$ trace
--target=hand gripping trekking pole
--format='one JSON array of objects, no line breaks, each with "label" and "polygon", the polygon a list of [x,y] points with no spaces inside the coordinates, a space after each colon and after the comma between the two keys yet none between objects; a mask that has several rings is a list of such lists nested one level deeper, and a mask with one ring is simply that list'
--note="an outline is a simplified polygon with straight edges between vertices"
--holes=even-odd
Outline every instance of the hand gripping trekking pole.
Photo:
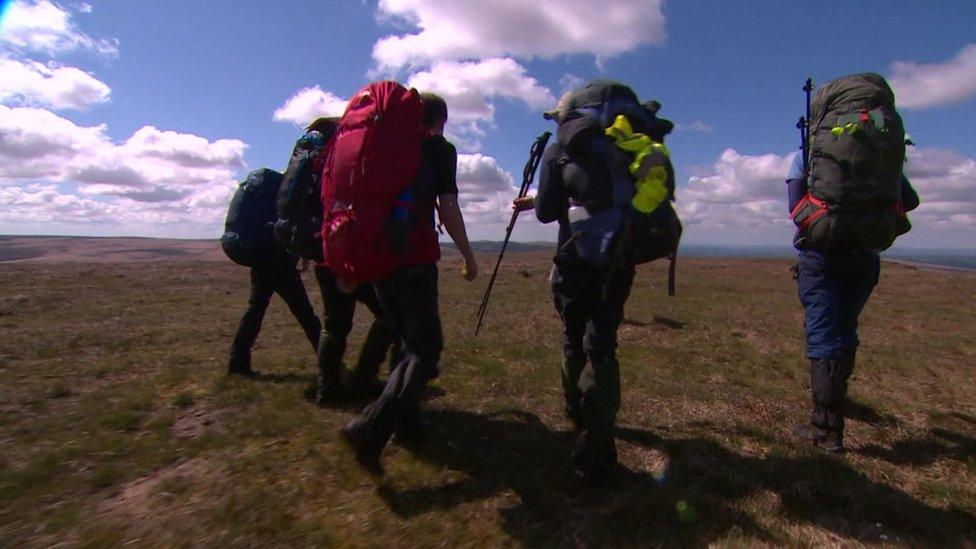
[{"label": "hand gripping trekking pole", "polygon": [[[530,155],[523,169],[523,177],[517,198],[522,198],[526,196],[533,180],[543,153],[552,133],[546,131],[535,140],[530,150]],[[503,243],[493,271],[482,299],[479,309],[475,335],[479,334],[487,308],[493,286],[508,243],[520,211],[515,209],[508,225]]]}]

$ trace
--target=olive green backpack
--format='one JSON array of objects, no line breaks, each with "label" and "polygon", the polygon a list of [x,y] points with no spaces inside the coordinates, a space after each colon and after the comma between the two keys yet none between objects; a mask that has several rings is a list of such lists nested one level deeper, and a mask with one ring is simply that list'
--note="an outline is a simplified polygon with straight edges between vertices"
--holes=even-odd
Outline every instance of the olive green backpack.
[{"label": "olive green backpack", "polygon": [[808,156],[808,193],[793,210],[792,216],[799,229],[797,237],[799,245],[827,253],[863,249],[884,250],[891,246],[896,238],[911,228],[901,208],[901,183],[905,152],[905,134],[901,118],[895,108],[894,94],[883,77],[872,72],[838,78],[821,86],[810,104]]}]

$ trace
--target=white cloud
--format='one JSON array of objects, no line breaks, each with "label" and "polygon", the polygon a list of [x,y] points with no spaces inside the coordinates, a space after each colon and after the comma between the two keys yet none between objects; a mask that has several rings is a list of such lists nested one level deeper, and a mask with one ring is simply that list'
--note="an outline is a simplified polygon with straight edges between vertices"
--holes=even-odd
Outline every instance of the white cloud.
[{"label": "white cloud", "polygon": [[961,102],[976,95],[976,42],[965,46],[950,60],[940,63],[925,64],[907,61],[898,61],[892,64],[889,81],[896,94],[896,101],[899,106],[910,108],[925,108]]},{"label": "white cloud", "polygon": [[560,89],[562,93],[581,87],[587,82],[581,77],[574,74],[566,73],[559,80]]},{"label": "white cloud", "polygon": [[701,121],[695,121],[686,124],[680,123],[676,124],[675,128],[677,131],[684,132],[710,133],[715,129],[710,125]]},{"label": "white cloud", "polygon": [[[92,75],[80,69],[26,59],[25,51],[55,55],[78,49],[105,55],[117,55],[117,41],[93,39],[76,28],[69,12],[48,0],[14,2],[6,16],[0,43],[0,200],[0,224],[25,231],[60,232],[70,234],[131,234],[151,236],[216,236],[240,170],[246,166],[242,158],[247,145],[236,139],[209,140],[199,136],[144,126],[120,143],[109,137],[106,125],[82,126],[47,109],[78,109],[109,101],[111,89]],[[76,9],[83,13],[91,12],[91,6],[83,3]]]},{"label": "white cloud", "polygon": [[438,61],[427,70],[415,73],[408,79],[408,85],[422,91],[434,92],[445,98],[449,108],[449,136],[457,140],[463,151],[480,147],[476,139],[484,133],[484,126],[493,124],[495,110],[494,99],[499,98],[521,102],[531,109],[541,110],[552,106],[556,101],[550,91],[527,73],[525,68],[514,60],[507,58],[493,58],[472,62]]},{"label": "white cloud", "polygon": [[4,204],[0,221],[15,226],[20,223],[52,222],[72,233],[79,232],[78,224],[141,234],[215,235],[236,184],[237,172],[244,167],[243,154],[247,145],[236,139],[208,140],[202,137],[144,126],[122,143],[115,143],[108,137],[105,125],[89,127],[79,126],[47,110],[27,107],[12,108],[0,105],[0,203]]},{"label": "white cloud", "polygon": [[91,105],[109,102],[110,88],[104,83],[86,72],[74,67],[60,67],[28,60],[20,61],[0,56],[0,103],[46,106],[58,109],[82,109]]},{"label": "white cloud", "polygon": [[242,141],[235,139],[221,139],[211,142],[202,137],[170,131],[162,131],[150,126],[144,126],[133,134],[122,146],[126,153],[141,157],[156,158],[172,163],[182,168],[238,168],[243,167],[243,154],[245,146]]},{"label": "white cloud", "polygon": [[691,176],[685,185],[678,185],[676,207],[692,241],[706,242],[720,240],[720,236],[738,233],[737,238],[752,236],[753,240],[739,243],[753,243],[789,239],[792,225],[787,212],[785,179],[792,161],[792,153],[784,155],[770,154],[755,156],[743,155],[732,149],[726,149],[712,166],[698,175]]},{"label": "white cloud", "polygon": [[295,93],[281,106],[274,113],[272,118],[276,121],[289,121],[303,127],[319,117],[326,116],[341,116],[344,112],[347,104],[346,100],[339,97],[328,91],[324,91],[317,85],[310,88],[304,88]]},{"label": "white cloud", "polygon": [[962,156],[955,152],[935,149],[919,149],[909,148],[905,172],[921,198],[921,206],[909,215],[916,227],[961,228],[976,229],[976,160]]},{"label": "white cloud", "polygon": [[458,167],[457,176],[459,191],[459,197],[466,223],[483,228],[500,224],[506,222],[511,212],[511,202],[513,198],[513,178],[511,174],[500,167],[494,157],[477,154],[458,154]]},{"label": "white cloud", "polygon": [[497,0],[490,2],[475,0],[379,0],[378,15],[381,20],[393,20],[417,29],[417,33],[383,37],[374,45],[373,56],[380,70],[389,70],[426,65],[438,60],[453,59],[471,59],[509,55],[517,57],[552,57],[563,54],[590,53],[602,58],[617,55],[644,44],[660,44],[666,39],[665,20],[662,10],[663,0],[539,0],[531,3],[520,0]]},{"label": "white cloud", "polygon": [[[0,43],[19,50],[39,51],[52,54],[81,49],[108,56],[118,56],[118,41],[113,39],[95,39],[80,31],[73,22],[71,14],[61,7],[48,0],[15,0],[9,7],[4,17],[3,31],[0,35]],[[91,10],[91,5],[82,5],[79,11],[86,12]]]}]

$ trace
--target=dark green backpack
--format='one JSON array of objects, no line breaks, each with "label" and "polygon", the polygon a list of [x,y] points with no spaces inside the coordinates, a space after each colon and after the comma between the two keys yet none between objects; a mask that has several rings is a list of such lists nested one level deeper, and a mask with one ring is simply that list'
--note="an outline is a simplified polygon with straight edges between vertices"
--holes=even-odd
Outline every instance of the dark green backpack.
[{"label": "dark green backpack", "polygon": [[856,249],[886,249],[910,227],[904,214],[900,211],[902,170],[905,159],[905,134],[901,118],[895,108],[894,94],[883,77],[872,72],[838,78],[821,86],[810,104],[808,193],[794,209],[792,217],[799,228],[798,242],[801,246],[827,252],[841,252]]},{"label": "dark green backpack", "polygon": [[230,203],[225,222],[225,231],[220,240],[223,251],[234,262],[244,266],[253,266],[257,264],[285,260],[289,256],[277,243],[272,234],[272,227],[276,219],[275,203],[282,176],[279,172],[266,168],[251,171],[245,180],[241,182]]}]

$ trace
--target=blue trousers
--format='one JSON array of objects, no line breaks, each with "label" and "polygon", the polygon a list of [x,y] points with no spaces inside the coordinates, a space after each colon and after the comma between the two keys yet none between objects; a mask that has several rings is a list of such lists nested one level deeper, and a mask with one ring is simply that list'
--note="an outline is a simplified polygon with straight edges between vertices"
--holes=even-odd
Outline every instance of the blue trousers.
[{"label": "blue trousers", "polygon": [[856,349],[859,343],[857,332],[858,317],[878,281],[880,270],[880,257],[876,252],[860,251],[847,254],[826,257],[818,252],[810,250],[803,250],[799,253],[798,276],[798,294],[805,311],[806,354],[809,359],[831,360],[844,358],[845,354]]}]

